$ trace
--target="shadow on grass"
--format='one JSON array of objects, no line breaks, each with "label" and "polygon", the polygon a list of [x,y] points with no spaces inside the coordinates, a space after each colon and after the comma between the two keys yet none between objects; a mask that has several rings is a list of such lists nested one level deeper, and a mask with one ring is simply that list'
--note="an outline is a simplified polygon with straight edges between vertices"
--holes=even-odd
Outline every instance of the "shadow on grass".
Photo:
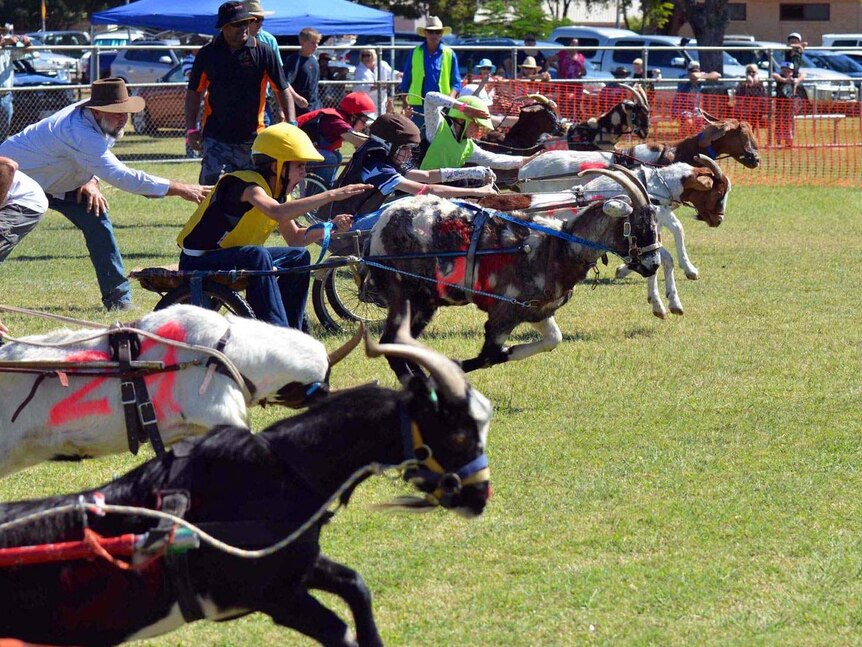
[{"label": "shadow on grass", "polygon": [[624,336],[626,339],[643,338],[648,338],[653,337],[656,333],[656,329],[640,326],[638,327],[630,328],[624,332]]},{"label": "shadow on grass", "polygon": [[[31,255],[19,255],[4,262],[46,261],[63,259],[68,260],[81,259],[79,260],[89,259],[88,255],[54,254],[50,255],[35,256]],[[147,259],[160,258],[160,254],[148,253],[130,253],[122,255],[124,259]]]}]

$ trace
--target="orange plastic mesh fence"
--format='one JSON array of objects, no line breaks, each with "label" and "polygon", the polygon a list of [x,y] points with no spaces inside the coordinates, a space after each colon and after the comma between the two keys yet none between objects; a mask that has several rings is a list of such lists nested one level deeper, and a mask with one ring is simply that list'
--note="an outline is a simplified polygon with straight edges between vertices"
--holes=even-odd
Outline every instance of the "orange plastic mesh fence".
[{"label": "orange plastic mesh fence", "polygon": [[[756,169],[747,169],[731,160],[721,162],[737,185],[771,184],[782,185],[856,186],[862,183],[862,116],[859,102],[736,96],[731,98],[723,94],[682,94],[669,90],[648,91],[650,106],[650,131],[648,143],[672,143],[700,131],[704,125],[696,106],[717,119],[733,118],[748,121],[756,134],[761,155],[761,166]],[[588,85],[523,81],[501,81],[493,84],[495,114],[517,114],[521,107],[533,101],[525,98],[527,94],[538,93],[556,101],[561,116],[572,121],[583,121],[601,114],[623,99],[632,97],[624,88],[607,86],[593,93]],[[643,143],[631,134],[620,140],[620,147]]]}]

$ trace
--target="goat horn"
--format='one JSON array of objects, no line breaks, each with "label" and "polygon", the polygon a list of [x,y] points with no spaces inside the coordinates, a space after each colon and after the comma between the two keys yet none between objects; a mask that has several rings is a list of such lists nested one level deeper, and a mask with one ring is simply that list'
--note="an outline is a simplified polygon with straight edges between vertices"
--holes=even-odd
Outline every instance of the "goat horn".
[{"label": "goat horn", "polygon": [[725,178],[724,179],[724,174],[720,167],[714,160],[707,156],[702,154],[699,154],[694,157],[708,168],[713,171],[716,179],[723,182]]},{"label": "goat horn", "polygon": [[579,172],[578,177],[585,177],[589,175],[603,175],[612,179],[625,189],[632,201],[634,208],[643,208],[649,204],[649,200],[648,195],[643,194],[639,186],[632,182],[629,177],[620,173],[615,170],[598,168],[596,169],[589,169]]},{"label": "goat horn", "polygon": [[648,196],[648,190],[644,181],[643,181],[630,169],[624,166],[617,164],[615,164],[611,167],[629,177],[644,194]]},{"label": "goat horn", "polygon": [[541,94],[535,93],[537,94],[531,94],[525,95],[529,98],[532,99],[550,109],[556,113],[558,109],[556,102],[548,98]]},{"label": "goat horn", "polygon": [[648,110],[650,109],[649,101],[645,91],[641,85],[636,85],[635,88],[641,98],[644,107]]},{"label": "goat horn", "polygon": [[708,113],[701,108],[699,110],[705,121],[711,124],[717,124],[720,120],[713,116]]},{"label": "goat horn", "polygon": [[364,323],[360,322],[356,333],[343,345],[332,352],[328,356],[330,367],[335,365],[346,357],[351,352],[352,352],[362,339],[365,333],[365,328]]}]

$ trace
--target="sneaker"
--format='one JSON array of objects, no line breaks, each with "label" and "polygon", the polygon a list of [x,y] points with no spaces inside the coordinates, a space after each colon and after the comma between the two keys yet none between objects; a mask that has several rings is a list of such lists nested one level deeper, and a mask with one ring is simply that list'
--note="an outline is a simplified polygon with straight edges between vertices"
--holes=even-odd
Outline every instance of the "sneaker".
[{"label": "sneaker", "polygon": [[119,301],[106,306],[106,310],[110,312],[117,311],[130,311],[134,309],[134,304],[130,301]]}]

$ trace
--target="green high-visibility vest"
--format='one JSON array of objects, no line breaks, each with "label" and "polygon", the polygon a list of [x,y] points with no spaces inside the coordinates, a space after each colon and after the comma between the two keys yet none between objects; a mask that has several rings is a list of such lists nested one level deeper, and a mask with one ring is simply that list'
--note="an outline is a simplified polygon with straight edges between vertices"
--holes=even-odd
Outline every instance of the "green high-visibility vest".
[{"label": "green high-visibility vest", "polygon": [[420,166],[420,170],[430,170],[444,168],[462,168],[472,155],[475,147],[474,140],[465,137],[463,141],[456,140],[451,128],[445,119],[441,119],[436,133]]},{"label": "green high-visibility vest", "polygon": [[[424,58],[426,50],[421,46],[413,49],[411,67],[411,83],[407,100],[409,105],[418,106],[423,106],[423,86],[425,73]],[[449,47],[441,45],[442,51],[441,71],[439,82],[439,92],[449,95],[452,89],[450,84],[452,67],[453,51]]]}]

